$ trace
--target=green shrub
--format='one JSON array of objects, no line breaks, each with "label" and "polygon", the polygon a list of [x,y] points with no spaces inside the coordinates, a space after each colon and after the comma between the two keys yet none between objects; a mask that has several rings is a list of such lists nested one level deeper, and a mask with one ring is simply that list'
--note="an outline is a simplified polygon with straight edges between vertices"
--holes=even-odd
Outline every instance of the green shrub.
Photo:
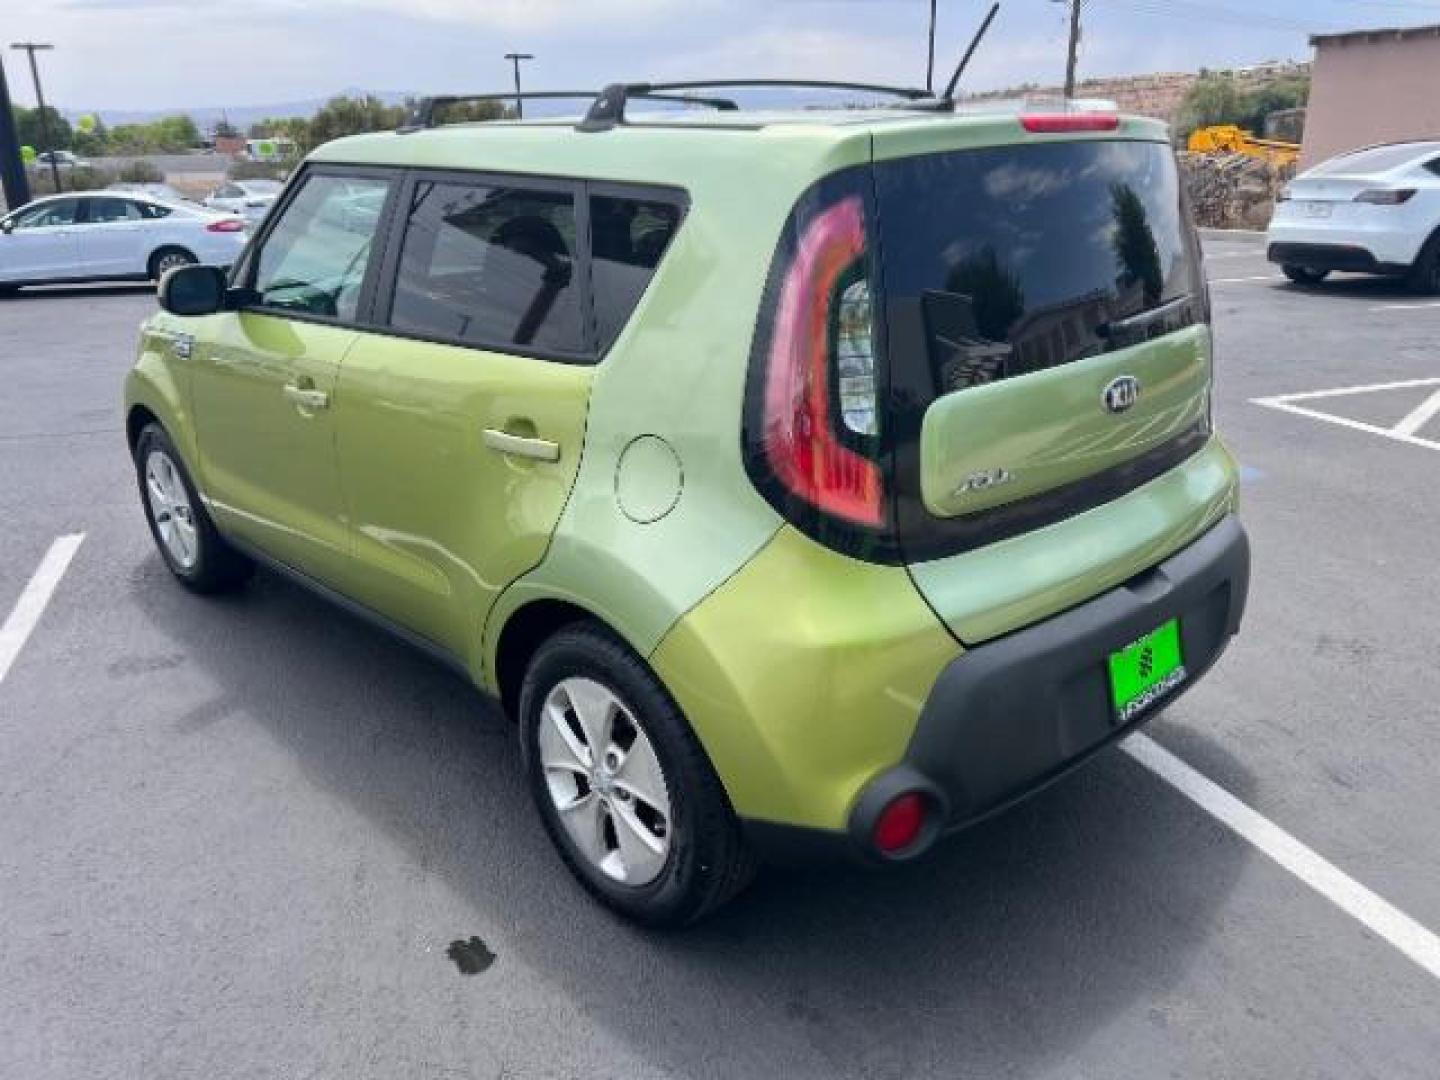
[{"label": "green shrub", "polygon": [[[91,166],[69,169],[61,169],[59,172],[62,191],[86,191],[102,189],[117,181],[116,174],[107,170]],[[46,166],[41,166],[32,173],[30,180],[33,195],[37,196],[55,193],[52,171]]]},{"label": "green shrub", "polygon": [[166,179],[165,173],[152,162],[142,159],[137,159],[120,168],[117,174],[118,181],[133,183],[163,183]]}]

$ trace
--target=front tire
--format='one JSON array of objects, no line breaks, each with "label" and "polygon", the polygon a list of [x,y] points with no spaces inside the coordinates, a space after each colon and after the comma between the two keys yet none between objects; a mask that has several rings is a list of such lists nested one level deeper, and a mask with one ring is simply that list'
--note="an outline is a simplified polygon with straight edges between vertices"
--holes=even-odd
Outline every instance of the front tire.
[{"label": "front tire", "polygon": [[1330,274],[1330,270],[1322,270],[1288,264],[1282,266],[1282,271],[1289,280],[1299,285],[1306,286],[1316,285],[1324,281]]},{"label": "front tire", "polygon": [[663,686],[631,650],[595,623],[577,623],[558,632],[539,649],[524,678],[519,711],[522,753],[531,792],[548,833],[572,872],[593,896],[627,918],[649,926],[677,926],[695,922],[721,906],[749,883],[755,865],[721,784],[690,726]]},{"label": "front tire", "polygon": [[225,542],[213,525],[173,443],[162,428],[153,423],[142,430],[134,451],[141,502],[155,543],[168,568],[185,587],[202,594],[225,592],[242,584],[253,573],[253,563]]}]

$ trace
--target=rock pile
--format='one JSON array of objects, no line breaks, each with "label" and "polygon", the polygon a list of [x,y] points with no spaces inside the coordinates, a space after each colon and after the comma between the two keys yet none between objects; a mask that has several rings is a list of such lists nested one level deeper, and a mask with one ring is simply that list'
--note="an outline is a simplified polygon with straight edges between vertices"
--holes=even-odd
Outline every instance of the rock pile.
[{"label": "rock pile", "polygon": [[1241,154],[1203,154],[1183,151],[1178,154],[1180,170],[1197,224],[1203,227],[1222,228],[1263,229],[1268,225],[1277,196],[1294,175],[1294,167],[1277,168],[1262,160]]}]

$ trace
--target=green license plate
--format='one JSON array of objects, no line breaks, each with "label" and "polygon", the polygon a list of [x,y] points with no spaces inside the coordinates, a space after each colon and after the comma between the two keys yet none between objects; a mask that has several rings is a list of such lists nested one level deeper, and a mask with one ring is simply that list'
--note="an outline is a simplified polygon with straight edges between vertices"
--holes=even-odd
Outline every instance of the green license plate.
[{"label": "green license plate", "polygon": [[1182,655],[1178,619],[1173,619],[1119,651],[1111,654],[1108,662],[1113,705],[1121,723],[1128,723],[1166,693],[1183,682],[1186,676]]}]

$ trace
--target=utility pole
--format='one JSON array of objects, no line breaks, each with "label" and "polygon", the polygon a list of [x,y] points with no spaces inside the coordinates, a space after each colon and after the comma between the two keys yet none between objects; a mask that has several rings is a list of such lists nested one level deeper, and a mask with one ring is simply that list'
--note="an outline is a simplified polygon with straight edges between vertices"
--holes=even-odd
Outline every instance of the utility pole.
[{"label": "utility pole", "polygon": [[930,10],[928,36],[928,55],[926,77],[926,90],[933,94],[933,78],[935,51],[935,42],[937,7],[937,0],[930,0]]},{"label": "utility pole", "polygon": [[30,202],[29,186],[21,155],[20,144],[3,66],[0,62],[0,177],[7,209],[13,210]]},{"label": "utility pole", "polygon": [[12,49],[27,51],[35,90],[42,141],[47,144],[50,155],[50,163],[55,190],[58,194],[61,189],[60,175],[55,155],[55,147],[51,138],[35,53],[39,51],[48,51],[54,48],[53,44],[34,42],[16,42],[11,44]]},{"label": "utility pole", "polygon": [[1068,54],[1064,95],[1068,99],[1074,98],[1075,89],[1075,77],[1081,26],[1080,19],[1081,0],[1069,0],[1070,6],[1070,24]]},{"label": "utility pole", "polygon": [[505,54],[505,59],[512,61],[514,72],[514,81],[516,96],[516,110],[517,118],[523,118],[523,100],[521,96],[521,88],[520,65],[521,61],[534,60],[533,54],[513,52]]}]

